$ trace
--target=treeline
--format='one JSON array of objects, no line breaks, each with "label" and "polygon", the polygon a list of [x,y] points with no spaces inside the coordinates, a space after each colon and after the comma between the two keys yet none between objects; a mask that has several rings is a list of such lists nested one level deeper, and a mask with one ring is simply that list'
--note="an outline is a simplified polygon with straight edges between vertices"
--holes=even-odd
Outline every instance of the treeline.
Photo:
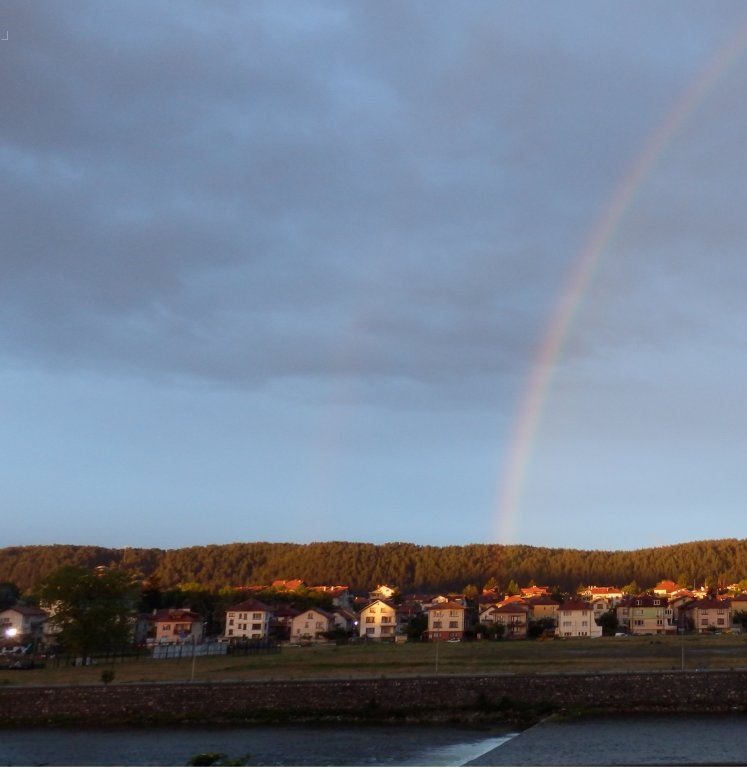
[{"label": "treeline", "polygon": [[112,566],[153,581],[165,589],[191,583],[209,589],[267,584],[277,579],[302,578],[308,585],[343,584],[362,594],[382,583],[398,586],[401,592],[428,592],[463,589],[468,583],[480,588],[492,579],[503,589],[511,580],[522,586],[533,582],[573,592],[580,585],[625,585],[634,581],[644,589],[667,577],[685,586],[724,585],[747,578],[747,540],[720,539],[629,551],[578,550],[514,545],[479,544],[439,547],[400,543],[374,544],[343,542],[325,542],[305,544],[257,542],[202,546],[177,549],[122,549],[69,545],[0,547],[0,583],[11,582],[26,592],[63,565]]}]

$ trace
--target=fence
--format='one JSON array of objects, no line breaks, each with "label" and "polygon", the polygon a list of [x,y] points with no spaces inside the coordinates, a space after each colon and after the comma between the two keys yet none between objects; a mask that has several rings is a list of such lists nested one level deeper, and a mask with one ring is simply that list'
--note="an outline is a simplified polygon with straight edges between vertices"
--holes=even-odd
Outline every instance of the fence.
[{"label": "fence", "polygon": [[56,667],[113,664],[118,662],[154,660],[154,661],[191,659],[195,657],[234,655],[248,655],[280,653],[282,647],[273,643],[246,643],[232,644],[212,642],[197,644],[163,644],[150,647],[138,647],[112,652],[98,652],[89,656],[70,655],[62,654],[46,658],[46,665]]}]

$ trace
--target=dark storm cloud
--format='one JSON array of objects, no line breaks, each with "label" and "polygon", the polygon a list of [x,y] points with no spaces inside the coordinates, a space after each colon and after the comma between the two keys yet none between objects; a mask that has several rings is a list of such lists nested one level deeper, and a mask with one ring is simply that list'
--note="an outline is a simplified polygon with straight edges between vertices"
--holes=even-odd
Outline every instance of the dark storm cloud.
[{"label": "dark storm cloud", "polygon": [[[410,379],[443,387],[523,371],[585,230],[682,76],[644,42],[636,51],[614,46],[597,66],[593,38],[603,22],[591,11],[581,32],[554,11],[557,28],[538,37],[522,13],[493,5],[449,6],[327,3],[292,7],[280,3],[107,6],[81,2],[12,4],[6,23],[22,42],[3,50],[0,87],[10,105],[0,128],[2,169],[2,348],[8,357],[147,375],[184,375],[252,385],[279,377],[343,375]],[[629,32],[644,34],[643,24],[623,14]],[[580,52],[579,35],[592,44]]]}]

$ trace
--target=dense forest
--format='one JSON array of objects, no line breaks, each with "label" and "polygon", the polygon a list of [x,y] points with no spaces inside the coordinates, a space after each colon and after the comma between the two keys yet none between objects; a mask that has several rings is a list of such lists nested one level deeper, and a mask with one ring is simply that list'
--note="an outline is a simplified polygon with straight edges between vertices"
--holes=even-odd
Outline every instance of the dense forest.
[{"label": "dense forest", "polygon": [[629,551],[608,551],[544,548],[521,545],[478,544],[441,547],[400,543],[374,544],[343,542],[325,542],[305,544],[259,542],[201,546],[169,550],[127,548],[123,549],[70,545],[0,547],[0,583],[11,582],[25,593],[62,565],[112,566],[156,582],[164,589],[192,583],[208,589],[268,584],[277,579],[302,579],[309,585],[348,585],[354,592],[365,593],[379,584],[396,585],[402,593],[459,590],[470,584],[480,588],[492,579],[503,589],[511,580],[520,585],[535,583],[572,591],[580,585],[626,585],[634,581],[644,590],[665,577],[684,585],[724,585],[747,578],[747,540],[720,539]]}]

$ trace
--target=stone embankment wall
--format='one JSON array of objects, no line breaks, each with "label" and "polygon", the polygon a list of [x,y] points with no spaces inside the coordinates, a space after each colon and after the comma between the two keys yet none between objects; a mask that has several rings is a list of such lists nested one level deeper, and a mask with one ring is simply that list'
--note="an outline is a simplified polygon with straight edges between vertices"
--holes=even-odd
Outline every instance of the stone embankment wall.
[{"label": "stone embankment wall", "polygon": [[430,716],[449,713],[489,712],[512,707],[548,707],[557,711],[578,709],[619,712],[706,712],[747,711],[747,671],[712,672],[551,675],[457,676],[299,681],[137,684],[36,687],[3,687],[0,691],[0,724],[180,722],[250,721],[277,718],[295,719],[331,716],[355,717]]}]

